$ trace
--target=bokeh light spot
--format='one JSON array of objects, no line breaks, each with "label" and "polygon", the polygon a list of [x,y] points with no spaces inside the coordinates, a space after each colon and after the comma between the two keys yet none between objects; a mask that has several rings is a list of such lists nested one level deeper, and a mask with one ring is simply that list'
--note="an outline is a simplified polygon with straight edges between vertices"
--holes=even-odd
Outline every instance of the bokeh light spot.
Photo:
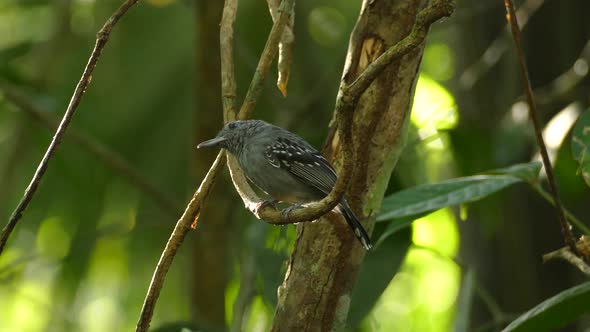
[{"label": "bokeh light spot", "polygon": [[70,247],[71,236],[66,232],[61,222],[57,217],[45,219],[40,225],[36,241],[36,246],[39,253],[44,256],[58,260],[63,258],[68,254]]}]

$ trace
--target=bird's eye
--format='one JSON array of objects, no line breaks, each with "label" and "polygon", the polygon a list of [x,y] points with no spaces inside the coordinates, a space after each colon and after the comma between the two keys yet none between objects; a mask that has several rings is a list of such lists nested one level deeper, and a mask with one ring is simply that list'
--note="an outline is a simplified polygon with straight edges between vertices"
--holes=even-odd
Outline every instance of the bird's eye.
[{"label": "bird's eye", "polygon": [[236,128],[237,124],[234,122],[232,122],[228,124],[228,128],[232,130]]}]

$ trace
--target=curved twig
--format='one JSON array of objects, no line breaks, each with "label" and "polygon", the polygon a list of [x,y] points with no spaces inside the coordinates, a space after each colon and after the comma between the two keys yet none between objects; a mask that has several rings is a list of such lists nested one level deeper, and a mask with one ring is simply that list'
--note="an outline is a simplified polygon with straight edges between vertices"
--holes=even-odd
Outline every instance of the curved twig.
[{"label": "curved twig", "polygon": [[8,239],[33,197],[48,166],[48,163],[55,153],[89,84],[91,80],[91,75],[95,68],[102,51],[108,40],[113,28],[121,18],[138,0],[126,0],[108,19],[101,29],[98,31],[96,42],[80,80],[77,85],[71,99],[55,134],[36,171],[22,198],[12,214],[6,226],[4,227],[0,236],[0,256]]}]

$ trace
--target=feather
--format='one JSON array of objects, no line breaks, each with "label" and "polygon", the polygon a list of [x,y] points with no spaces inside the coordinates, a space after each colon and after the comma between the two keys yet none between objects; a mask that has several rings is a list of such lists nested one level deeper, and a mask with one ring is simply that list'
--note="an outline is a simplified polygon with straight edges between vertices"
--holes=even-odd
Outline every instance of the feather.
[{"label": "feather", "polygon": [[316,150],[307,144],[299,142],[299,140],[282,137],[279,138],[266,148],[265,155],[271,165],[282,168],[301,179],[311,186],[319,190],[326,195],[331,191],[337,179],[337,175],[328,161]]}]

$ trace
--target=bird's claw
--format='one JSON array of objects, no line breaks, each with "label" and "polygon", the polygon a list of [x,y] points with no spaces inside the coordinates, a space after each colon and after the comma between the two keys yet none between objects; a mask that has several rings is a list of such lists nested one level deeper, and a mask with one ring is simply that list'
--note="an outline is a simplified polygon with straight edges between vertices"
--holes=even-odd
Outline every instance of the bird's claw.
[{"label": "bird's claw", "polygon": [[274,200],[272,201],[263,201],[256,204],[253,212],[255,216],[259,219],[261,219],[259,214],[261,210],[265,207],[270,206],[274,208],[274,209],[278,209],[277,205],[278,201]]},{"label": "bird's claw", "polygon": [[289,213],[294,210],[300,208],[302,205],[302,203],[297,203],[295,204],[290,206],[282,210],[282,217],[284,222],[288,223],[290,222]]}]

